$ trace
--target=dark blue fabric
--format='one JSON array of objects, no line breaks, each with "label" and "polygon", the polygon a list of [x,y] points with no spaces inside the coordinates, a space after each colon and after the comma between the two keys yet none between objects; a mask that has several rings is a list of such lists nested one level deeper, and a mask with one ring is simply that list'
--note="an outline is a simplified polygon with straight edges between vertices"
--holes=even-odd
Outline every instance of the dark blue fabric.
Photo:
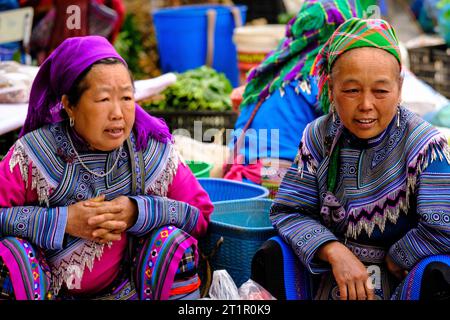
[{"label": "dark blue fabric", "polygon": [[422,283],[422,279],[424,275],[424,272],[428,265],[434,262],[440,262],[444,263],[450,267],[450,255],[436,255],[434,256],[430,256],[422,260],[409,272],[407,276],[404,280],[401,285],[400,284],[391,298],[393,300],[419,300],[421,297],[421,293],[423,289],[421,285],[426,285],[426,283]]},{"label": "dark blue fabric", "polygon": [[[276,236],[269,239],[277,242],[280,247],[282,251],[283,259],[283,263],[284,281],[286,300],[312,300],[311,291],[309,277],[308,273],[304,267],[300,264],[296,256],[292,250],[284,240],[280,236]],[[302,288],[297,288],[296,284],[302,285]]]},{"label": "dark blue fabric", "polygon": [[19,4],[17,0],[0,0],[0,11],[2,11],[19,8]]},{"label": "dark blue fabric", "polygon": [[[320,115],[317,106],[317,86],[315,80],[310,79],[312,84],[310,93],[297,88],[298,94],[295,90],[298,85],[298,81],[294,81],[285,87],[285,93],[283,98],[279,90],[273,93],[261,106],[246,133],[246,143],[241,149],[241,154],[245,155],[246,164],[259,158],[273,157],[293,161],[297,153],[299,143],[301,139],[303,131],[306,125]],[[235,125],[235,133],[234,137],[237,139],[241,130],[236,129],[243,129],[257,104],[252,104],[242,108]],[[279,129],[279,145],[276,140],[272,140],[271,133],[272,129]],[[250,147],[249,141],[252,141],[257,147]],[[259,131],[266,128],[267,132]],[[266,148],[260,146],[267,146],[267,150]]]}]

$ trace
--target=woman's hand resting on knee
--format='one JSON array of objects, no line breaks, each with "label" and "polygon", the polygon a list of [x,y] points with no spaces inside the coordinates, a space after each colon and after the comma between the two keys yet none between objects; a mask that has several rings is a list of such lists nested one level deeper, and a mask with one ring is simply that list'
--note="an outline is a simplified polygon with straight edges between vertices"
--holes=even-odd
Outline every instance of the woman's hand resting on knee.
[{"label": "woman's hand resting on knee", "polygon": [[330,263],[334,277],[338,285],[341,300],[374,300],[374,292],[368,280],[369,276],[366,268],[360,260],[343,244],[337,241],[333,241],[325,244],[320,247],[317,253],[317,257],[322,260]]}]

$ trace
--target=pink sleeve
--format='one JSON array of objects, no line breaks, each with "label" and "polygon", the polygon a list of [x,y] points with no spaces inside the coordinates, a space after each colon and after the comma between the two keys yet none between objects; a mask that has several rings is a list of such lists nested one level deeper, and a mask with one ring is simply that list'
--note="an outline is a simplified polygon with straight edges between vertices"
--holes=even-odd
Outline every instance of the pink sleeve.
[{"label": "pink sleeve", "polygon": [[30,184],[32,177],[32,169],[31,171],[32,164],[30,163],[28,167],[28,185],[25,184],[20,171],[20,166],[16,165],[11,172],[9,163],[14,150],[12,147],[8,153],[0,163],[0,208],[9,208],[15,206],[21,206],[30,203],[35,202],[38,198],[36,190],[31,191]]},{"label": "pink sleeve", "polygon": [[190,168],[180,161],[176,174],[169,188],[168,194],[168,198],[180,201],[185,202],[199,209],[201,214],[200,215],[196,226],[192,233],[193,237],[203,236],[206,232],[212,211],[213,211],[214,207],[206,191],[202,187],[191,171]]}]

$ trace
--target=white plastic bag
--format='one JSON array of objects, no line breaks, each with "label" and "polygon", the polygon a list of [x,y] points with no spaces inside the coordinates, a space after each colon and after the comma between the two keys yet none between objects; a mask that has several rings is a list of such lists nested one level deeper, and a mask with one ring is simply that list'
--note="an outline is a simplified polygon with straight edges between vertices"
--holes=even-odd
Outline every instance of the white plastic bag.
[{"label": "white plastic bag", "polygon": [[32,84],[37,72],[38,67],[24,66],[12,61],[0,62],[0,103],[24,103],[28,102]]},{"label": "white plastic bag", "polygon": [[232,278],[226,270],[215,270],[213,273],[213,277],[210,289],[209,290],[209,295],[211,299],[216,300],[240,300],[238,289]]},{"label": "white plastic bag", "polygon": [[251,279],[242,284],[239,290],[232,278],[226,270],[217,270],[213,272],[213,277],[209,292],[209,299],[214,300],[276,300],[269,292],[260,285]]},{"label": "white plastic bag", "polygon": [[249,279],[249,280],[242,284],[238,291],[241,300],[276,300],[276,298],[272,296],[269,292],[256,282],[251,279]]}]

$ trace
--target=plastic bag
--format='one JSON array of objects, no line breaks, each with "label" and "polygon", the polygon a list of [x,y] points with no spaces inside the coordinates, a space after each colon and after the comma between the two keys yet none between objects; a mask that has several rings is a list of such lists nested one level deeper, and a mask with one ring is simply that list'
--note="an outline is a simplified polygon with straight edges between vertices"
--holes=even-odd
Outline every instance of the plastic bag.
[{"label": "plastic bag", "polygon": [[215,270],[213,273],[213,277],[209,293],[210,298],[214,300],[240,300],[238,289],[232,278],[226,270]]},{"label": "plastic bag", "polygon": [[256,282],[251,279],[249,279],[249,280],[242,284],[238,291],[241,300],[276,300],[276,298],[272,296],[269,292]]},{"label": "plastic bag", "polygon": [[23,86],[18,86],[14,87],[0,88],[0,103],[24,103],[28,102],[29,96],[29,87]]},{"label": "plastic bag", "polygon": [[24,103],[28,102],[31,88],[34,79],[38,69],[38,67],[23,66],[13,61],[0,62],[0,103]]},{"label": "plastic bag", "polygon": [[276,300],[269,292],[260,285],[254,281],[250,279],[247,281],[238,289],[235,283],[232,278],[226,270],[216,270],[213,274],[212,284],[209,290],[209,299],[214,300]]}]

